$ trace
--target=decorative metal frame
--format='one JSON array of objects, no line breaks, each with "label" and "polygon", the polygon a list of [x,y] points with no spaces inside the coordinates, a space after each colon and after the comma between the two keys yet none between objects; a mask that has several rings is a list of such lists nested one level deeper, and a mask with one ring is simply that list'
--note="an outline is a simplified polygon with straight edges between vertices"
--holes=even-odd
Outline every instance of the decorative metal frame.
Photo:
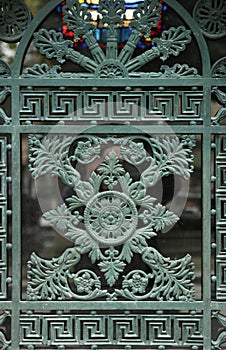
[{"label": "decorative metal frame", "polygon": [[[209,53],[205,38],[224,38],[226,25],[224,1],[198,1],[191,16],[176,0],[164,1],[180,19],[180,25],[164,30],[159,37],[154,39],[152,49],[136,54],[136,46],[142,36],[149,36],[151,29],[157,25],[161,9],[158,0],[144,1],[134,10],[134,19],[130,24],[133,31],[124,47],[119,52],[117,41],[117,26],[123,26],[124,0],[102,0],[98,10],[101,17],[100,25],[107,27],[106,51],[102,50],[93,34],[95,30],[89,10],[76,0],[68,0],[63,10],[67,27],[74,31],[75,36],[83,36],[89,50],[89,55],[74,49],[73,43],[56,30],[42,28],[42,23],[61,1],[55,0],[48,2],[34,19],[22,0],[2,0],[0,8],[1,40],[8,42],[20,41],[12,67],[0,59],[0,117],[1,123],[0,134],[0,283],[0,343],[3,349],[148,349],[222,349],[226,342],[225,297],[226,288],[225,199],[226,129],[224,124],[226,113],[226,95],[224,91],[226,74],[226,57],[221,58],[211,66]],[[150,194],[153,187],[161,180],[170,176],[188,181],[194,172],[194,156],[197,139],[201,139],[202,171],[202,291],[201,300],[196,300],[194,281],[196,270],[190,254],[176,259],[165,257],[153,243],[155,237],[179,221],[179,214]],[[44,211],[43,217],[73,243],[58,257],[44,258],[34,251],[28,260],[26,300],[22,294],[22,241],[24,228],[22,218],[23,206],[21,189],[22,137],[26,138],[29,151],[29,174],[36,180],[48,175],[69,189],[69,195],[55,207]],[[32,42],[43,58],[31,67],[25,67],[24,59]],[[200,56],[201,66],[191,67],[185,54],[189,51],[189,45],[194,45]],[[219,109],[211,116],[211,97],[215,99]],[[89,168],[89,177],[77,169],[77,165]],[[93,268],[88,268],[81,262],[84,256]],[[138,176],[133,177],[130,171],[131,167],[138,169]],[[211,327],[217,323],[219,329],[217,334]],[[184,61],[179,63],[176,58],[181,55]],[[146,64],[150,71],[141,71]],[[214,220],[214,234],[210,227]],[[69,61],[71,69],[64,68]],[[53,58],[59,63],[51,64]]]}]

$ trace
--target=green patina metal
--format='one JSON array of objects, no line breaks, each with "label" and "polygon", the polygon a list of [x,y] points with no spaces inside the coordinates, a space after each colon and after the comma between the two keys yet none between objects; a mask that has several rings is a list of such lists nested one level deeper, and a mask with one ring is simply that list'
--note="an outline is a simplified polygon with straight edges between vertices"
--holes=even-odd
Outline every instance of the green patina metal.
[{"label": "green patina metal", "polygon": [[[89,9],[75,0],[66,1],[62,9],[65,22],[76,38],[83,37],[87,50],[80,50],[60,32],[45,21],[62,1],[58,0],[49,1],[34,19],[25,3],[20,0],[0,0],[0,40],[7,42],[20,42],[12,66],[0,59],[0,216],[0,302],[2,311],[0,317],[0,343],[2,349],[140,349],[224,349],[226,341],[225,319],[226,299],[225,208],[226,196],[226,129],[225,125],[226,107],[225,81],[226,75],[226,58],[222,57],[212,64],[206,40],[224,38],[226,25],[224,1],[196,1],[192,17],[178,1],[166,0],[165,4],[170,8],[178,25],[170,26],[158,36],[152,39],[152,47],[141,52],[136,49],[141,38],[149,37],[152,29],[158,25],[161,15],[161,4],[156,0],[141,2],[134,11],[130,23],[131,33],[123,47],[118,47],[118,28],[124,25],[126,8],[123,0],[101,0],[98,8],[100,28],[106,28],[106,48],[102,47],[95,36],[96,27]],[[165,241],[177,223],[181,237],[185,229],[179,220],[186,200],[181,201],[174,190],[172,200],[163,200],[165,180],[174,188],[180,182],[188,192],[189,181],[196,175],[197,154],[202,161],[199,183],[202,190],[201,226],[203,234],[199,244],[202,255],[201,266],[196,266],[197,260],[187,248],[186,254],[179,256],[165,256],[156,240],[164,235]],[[28,153],[26,168],[37,187],[37,195],[44,219],[63,237],[68,239],[70,245],[58,256],[45,257],[35,246],[27,260],[27,267],[23,265],[25,225],[22,218],[24,212],[23,151],[24,144]],[[56,192],[62,199],[54,206],[44,207],[39,190],[51,184],[50,198]],[[41,55],[31,65],[25,64],[31,42]],[[211,115],[211,97],[216,107]],[[194,49],[198,58],[193,60]],[[40,225],[38,235],[44,229]],[[202,282],[197,282],[200,273]]]}]

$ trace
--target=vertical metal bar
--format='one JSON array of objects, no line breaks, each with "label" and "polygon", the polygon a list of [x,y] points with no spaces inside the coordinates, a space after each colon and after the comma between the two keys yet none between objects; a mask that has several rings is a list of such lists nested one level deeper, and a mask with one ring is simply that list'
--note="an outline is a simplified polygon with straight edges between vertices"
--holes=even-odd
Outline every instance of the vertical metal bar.
[{"label": "vertical metal bar", "polygon": [[11,345],[12,349],[18,349],[19,343],[19,336],[20,322],[19,318],[20,312],[20,308],[19,304],[20,302],[21,280],[21,210],[20,187],[21,183],[20,178],[20,159],[21,161],[20,152],[20,135],[17,127],[19,124],[19,112],[18,108],[19,102],[19,87],[15,85],[12,89],[12,135],[12,159],[11,157],[12,165],[12,306],[11,341],[12,341]]},{"label": "vertical metal bar", "polygon": [[211,280],[211,179],[211,125],[210,113],[211,107],[211,86],[204,86],[204,131],[203,138],[202,161],[203,162],[202,167],[203,171],[202,176],[202,212],[203,216],[202,249],[202,278],[203,300],[203,307],[204,305],[203,314],[203,334],[204,338],[203,345],[203,349],[207,350],[211,350]]}]

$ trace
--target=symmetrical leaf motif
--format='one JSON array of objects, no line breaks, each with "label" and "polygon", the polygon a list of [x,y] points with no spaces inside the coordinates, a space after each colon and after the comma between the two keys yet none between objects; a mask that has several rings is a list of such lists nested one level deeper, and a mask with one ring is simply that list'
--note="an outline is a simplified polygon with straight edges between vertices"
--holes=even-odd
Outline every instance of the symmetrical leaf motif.
[{"label": "symmetrical leaf motif", "polygon": [[109,285],[109,286],[113,286],[116,281],[117,281],[119,274],[123,271],[126,264],[118,258],[116,257],[120,254],[117,250],[112,247],[110,249],[106,250],[105,255],[108,256],[102,260],[98,265],[103,273],[104,273],[106,280]]},{"label": "symmetrical leaf motif", "polygon": [[60,139],[57,135],[50,137],[44,137],[41,141],[39,136],[35,136],[31,135],[28,140],[31,151],[29,155],[29,160],[30,164],[29,169],[35,179],[39,177],[48,173],[54,176],[59,176],[63,182],[68,185],[73,187],[78,185],[80,180],[80,175],[71,165],[67,157],[68,153],[68,147],[71,142],[71,137],[64,136]]},{"label": "symmetrical leaf motif", "polygon": [[[30,298],[56,298],[75,297],[70,288],[69,280],[74,278],[70,270],[79,260],[81,254],[88,254],[92,263],[96,263],[105,278],[108,285],[112,288],[118,280],[126,265],[131,263],[134,254],[140,254],[143,260],[151,270],[149,278],[144,276],[143,282],[150,278],[154,279],[154,287],[147,297],[161,299],[190,300],[193,295],[193,285],[192,280],[194,276],[191,260],[188,255],[181,259],[172,261],[164,257],[153,248],[149,248],[149,241],[166,227],[175,224],[179,219],[177,215],[170,211],[153,197],[148,194],[148,188],[154,186],[158,180],[170,174],[178,175],[188,180],[193,169],[193,159],[191,151],[195,144],[194,135],[185,135],[180,138],[175,136],[148,137],[139,136],[99,138],[91,135],[84,136],[82,141],[77,137],[61,135],[45,136],[41,139],[40,135],[31,135],[29,139],[30,155],[30,170],[35,179],[47,173],[60,177],[62,182],[73,189],[73,193],[64,203],[44,214],[44,218],[66,237],[74,242],[74,248],[66,250],[60,258],[55,258],[50,261],[42,259],[33,254],[29,263],[29,276],[28,293]],[[84,181],[72,165],[75,160],[83,164],[89,164],[98,159],[99,164],[91,174],[88,180]],[[74,281],[80,290],[88,290],[92,286],[99,285],[98,279],[91,277],[90,273],[84,273],[83,277],[75,277]],[[134,181],[124,166],[124,161],[138,165],[145,163],[146,168],[140,175],[140,180]],[[95,288],[95,293],[88,294],[87,298],[100,297],[100,291]],[[143,142],[148,143],[151,149],[149,153],[143,148]],[[130,291],[122,290],[122,295],[132,298]],[[114,146],[106,152],[106,145],[109,141]],[[114,294],[105,291],[105,295],[109,298],[115,298]],[[73,154],[69,156],[69,149],[74,149]],[[104,144],[105,152],[103,156],[101,148]],[[86,289],[80,284],[85,280]],[[122,245],[122,249],[118,249],[118,245]],[[131,147],[133,150],[130,156]]]},{"label": "symmetrical leaf motif", "polygon": [[140,4],[139,4],[138,8],[134,11],[134,20],[131,21],[130,26],[132,28],[136,28],[136,30],[142,33],[144,33],[145,38],[146,37],[150,36],[150,27],[157,27],[158,23],[158,21],[161,17],[160,13],[161,9],[161,4],[156,0],[155,0],[150,3],[146,0],[144,0],[144,2]]},{"label": "symmetrical leaf motif", "polygon": [[[69,248],[58,258],[54,258],[51,260],[45,260],[39,257],[34,252],[31,256],[31,259],[28,263],[29,270],[28,273],[28,282],[27,293],[30,300],[37,300],[42,299],[55,300],[53,299],[63,300],[68,298],[83,299],[92,299],[103,296],[107,296],[108,294],[106,290],[101,290],[101,284],[97,276],[91,271],[85,270],[75,274],[70,270],[80,261],[81,256],[76,248]],[[74,292],[71,285],[75,285],[77,289],[77,293]],[[79,275],[83,272],[81,276]]]},{"label": "symmetrical leaf motif", "polygon": [[187,44],[191,42],[191,31],[189,30],[185,30],[186,29],[182,26],[181,26],[177,28],[171,28],[168,30],[162,32],[161,38],[154,38],[152,43],[156,44],[158,49],[160,53],[160,58],[164,61],[171,55],[178,56],[180,52],[184,50]]},{"label": "symmetrical leaf motif", "polygon": [[43,215],[43,217],[58,229],[61,231],[65,231],[71,225],[77,225],[82,218],[83,217],[79,215],[79,212],[73,212],[73,216],[69,208],[68,209],[65,203],[56,208],[56,209],[51,210]]},{"label": "symmetrical leaf motif", "polygon": [[112,25],[123,24],[122,16],[125,12],[124,4],[124,0],[101,0],[100,3],[99,13],[102,15],[101,24],[102,25],[107,24]]},{"label": "symmetrical leaf motif", "polygon": [[25,69],[23,74],[22,77],[40,77],[45,76],[50,78],[59,76],[61,68],[59,65],[55,65],[52,67],[50,67],[45,63],[40,64],[42,65],[36,64],[32,67],[29,67]]},{"label": "symmetrical leaf motif", "polygon": [[48,58],[51,59],[55,57],[60,63],[64,63],[65,61],[64,57],[69,53],[69,48],[73,47],[73,42],[69,40],[64,40],[62,33],[52,30],[48,31],[42,28],[39,32],[34,34],[34,42],[36,46],[40,51],[40,53],[44,55]]},{"label": "symmetrical leaf motif", "polygon": [[[142,259],[150,267],[150,273],[147,274],[142,271],[133,271],[129,273],[129,275],[124,277],[121,290],[116,289],[116,294],[126,297],[133,300],[141,300],[149,298],[154,298],[158,300],[193,300],[195,293],[194,286],[192,282],[194,278],[194,267],[190,255],[186,255],[184,258],[176,260],[171,260],[162,256],[155,248],[147,247],[143,249]],[[132,275],[132,279],[128,278]]]},{"label": "symmetrical leaf motif", "polygon": [[105,162],[98,167],[98,171],[100,175],[104,176],[104,184],[111,190],[113,189],[114,185],[116,185],[118,181],[117,180],[118,177],[124,174],[125,171],[119,161],[117,154],[113,151],[111,151],[106,157]]},{"label": "symmetrical leaf motif", "polygon": [[117,45],[118,27],[123,25],[123,16],[125,12],[124,0],[101,0],[98,10],[100,17],[100,26],[106,27],[107,33],[107,47],[106,54],[100,47],[94,35],[95,27],[92,22],[91,14],[83,4],[80,4],[78,0],[74,0],[69,2],[63,7],[64,19],[69,29],[73,30],[75,39],[82,35],[91,53],[91,58],[77,51],[73,47],[73,41],[63,39],[62,34],[52,30],[41,29],[39,32],[34,34],[34,43],[41,53],[50,59],[55,58],[61,63],[70,60],[79,65],[99,78],[126,78],[129,72],[135,71],[142,67],[147,63],[159,57],[164,61],[171,55],[177,56],[181,51],[185,50],[186,46],[191,40],[190,31],[182,26],[163,31],[161,37],[153,40],[154,47],[140,55],[132,59],[135,48],[142,36],[146,37],[150,36],[151,29],[157,26],[161,15],[161,4],[156,0],[150,2],[146,0],[140,4],[134,12],[134,18],[130,24],[132,32],[124,48],[119,53]]},{"label": "symmetrical leaf motif", "polygon": [[167,299],[168,300],[192,300],[195,294],[194,287],[192,281],[194,278],[194,273],[193,271],[194,265],[191,261],[191,256],[187,254],[184,258],[176,260],[171,260],[168,258],[164,258],[158,251],[153,248],[148,247],[142,256],[143,261],[150,267],[154,276],[154,285],[152,291],[152,297],[155,297],[159,300]]},{"label": "symmetrical leaf motif", "polygon": [[72,6],[68,7],[67,5],[63,7],[64,19],[67,24],[67,27],[74,32],[75,37],[78,39],[80,34],[84,34],[95,29],[95,25],[91,23],[91,14],[83,4],[79,3],[79,1],[75,0]]},{"label": "symmetrical leaf motif", "polygon": [[70,296],[67,275],[67,271],[72,267],[77,264],[80,259],[80,255],[75,248],[70,248],[65,251],[62,256],[58,258],[54,258],[50,261],[39,258],[35,253],[32,254],[30,260],[28,264],[29,269],[28,274],[29,281],[28,282],[27,292],[31,300],[42,299],[48,299],[50,300],[59,298],[60,299],[64,299]]}]

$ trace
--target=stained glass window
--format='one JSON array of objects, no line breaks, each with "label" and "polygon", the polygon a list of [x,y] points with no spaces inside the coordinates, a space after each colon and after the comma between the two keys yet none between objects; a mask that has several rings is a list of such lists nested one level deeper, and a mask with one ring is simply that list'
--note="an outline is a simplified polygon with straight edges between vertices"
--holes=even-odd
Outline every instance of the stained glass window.
[{"label": "stained glass window", "polygon": [[[143,0],[125,0],[125,5],[126,11],[124,15],[123,26],[118,28],[118,46],[122,48],[133,30],[129,25],[133,17],[133,12],[139,5],[143,3]],[[97,12],[99,5],[99,0],[79,0],[79,2],[88,8],[91,14],[93,22],[96,26],[95,35],[96,38],[102,47],[103,49],[106,45],[106,34],[107,30],[100,25],[100,18]],[[167,29],[167,5],[163,3],[163,0],[159,0],[159,2],[162,6],[161,14],[161,18],[159,19],[157,27],[152,29],[150,33],[150,37],[143,37],[136,46],[140,49],[148,49],[152,44],[152,39],[157,36],[161,34],[163,30]],[[62,18],[62,25],[59,29],[63,34],[67,38],[74,41],[76,47],[82,48],[86,48],[86,44],[81,36],[80,38],[75,38],[74,32],[68,28],[64,20],[63,7],[66,3],[66,1],[62,1],[61,5],[58,6],[57,11],[61,14]]]}]

